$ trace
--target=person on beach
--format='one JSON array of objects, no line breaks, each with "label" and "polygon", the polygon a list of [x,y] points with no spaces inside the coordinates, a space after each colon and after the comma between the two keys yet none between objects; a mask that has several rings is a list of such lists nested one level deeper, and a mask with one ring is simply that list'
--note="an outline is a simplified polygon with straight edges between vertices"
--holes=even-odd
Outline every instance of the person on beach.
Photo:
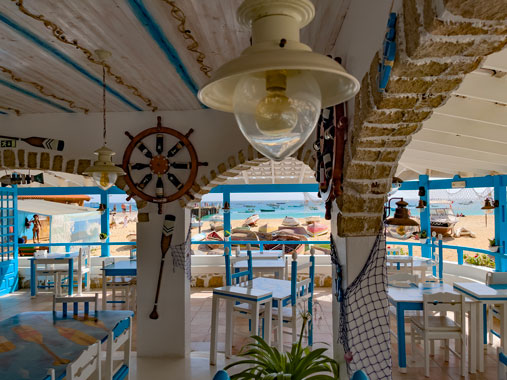
[{"label": "person on beach", "polygon": [[32,228],[33,234],[33,242],[36,243],[34,242],[40,243],[40,236],[41,222],[40,222],[38,214],[34,214],[33,219],[29,222],[32,223],[33,223],[33,230]]},{"label": "person on beach", "polygon": [[126,205],[122,203],[121,208],[123,213],[126,213]]}]

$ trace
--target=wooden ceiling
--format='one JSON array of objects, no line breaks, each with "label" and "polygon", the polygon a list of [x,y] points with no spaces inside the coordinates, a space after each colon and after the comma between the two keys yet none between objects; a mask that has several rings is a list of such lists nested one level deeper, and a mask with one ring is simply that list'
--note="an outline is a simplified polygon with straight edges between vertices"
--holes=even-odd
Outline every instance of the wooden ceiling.
[{"label": "wooden ceiling", "polygon": [[[84,52],[104,49],[113,53],[107,61],[114,75],[107,74],[108,94],[108,111],[171,110],[189,110],[203,108],[196,96],[199,87],[208,80],[206,72],[217,68],[227,61],[239,55],[249,44],[250,32],[236,22],[235,12],[242,0],[65,0],[23,0],[21,10],[16,1],[4,0],[0,3],[0,115],[13,113],[94,112],[101,111],[101,89],[102,67],[90,61]],[[316,6],[316,19],[301,32],[301,39],[316,51],[325,54],[332,54],[342,24],[351,0],[313,0]],[[81,49],[61,41],[54,35],[54,29],[69,41],[76,41]],[[192,51],[187,48],[195,41],[199,44]]]}]

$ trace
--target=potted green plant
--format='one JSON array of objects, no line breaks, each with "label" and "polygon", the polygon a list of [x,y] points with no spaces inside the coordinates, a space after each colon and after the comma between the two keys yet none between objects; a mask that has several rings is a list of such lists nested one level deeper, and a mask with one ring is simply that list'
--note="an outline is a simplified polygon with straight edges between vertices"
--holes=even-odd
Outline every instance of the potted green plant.
[{"label": "potted green plant", "polygon": [[489,250],[492,252],[498,252],[498,250],[499,246],[496,244],[496,240],[494,239],[488,239],[489,241]]},{"label": "potted green plant", "polygon": [[420,233],[419,238],[420,243],[422,244],[426,244],[427,239],[428,235],[427,237],[427,232],[424,230],[423,229]]},{"label": "potted green plant", "polygon": [[315,379],[330,380],[339,378],[339,366],[337,362],[325,355],[326,348],[319,348],[312,350],[308,347],[302,348],[302,338],[304,330],[308,320],[308,315],[303,315],[303,322],[300,337],[298,342],[293,344],[290,352],[286,353],[281,353],[274,347],[270,347],[260,336],[253,336],[254,342],[250,343],[243,347],[239,355],[247,358],[228,365],[223,369],[227,370],[236,366],[245,365],[249,367],[238,373],[231,376],[231,380],[270,379],[289,379],[294,380]]},{"label": "potted green plant", "polygon": [[108,234],[104,233],[100,233],[99,238],[102,243],[103,243],[107,240],[108,236]]}]

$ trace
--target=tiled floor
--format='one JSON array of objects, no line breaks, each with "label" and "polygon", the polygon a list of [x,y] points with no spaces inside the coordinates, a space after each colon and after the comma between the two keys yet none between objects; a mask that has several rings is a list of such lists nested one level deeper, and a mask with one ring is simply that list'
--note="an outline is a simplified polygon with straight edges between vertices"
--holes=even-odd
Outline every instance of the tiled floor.
[{"label": "tiled floor", "polygon": [[[210,336],[211,302],[211,289],[192,289],[191,296],[191,308],[192,318],[191,322],[192,352],[189,358],[177,360],[159,359],[133,358],[131,379],[146,379],[150,378],[165,379],[210,379],[215,371],[223,365],[223,355],[219,356],[219,362],[217,367],[210,367],[208,355]],[[315,333],[316,346],[323,346],[332,351],[332,321],[331,304],[332,296],[329,288],[317,288],[315,295],[316,306]],[[51,296],[47,294],[42,294],[35,299],[31,299],[28,292],[20,291],[0,298],[0,321],[21,312],[51,310]],[[391,350],[393,361],[393,379],[398,380],[426,379],[424,375],[424,365],[421,347],[418,347],[415,357],[415,362],[411,361],[410,343],[408,338],[407,347],[409,369],[406,374],[401,374],[397,367],[397,348],[396,340],[392,339]],[[459,371],[460,360],[451,353],[449,362],[445,363],[442,349],[437,347],[435,356],[430,359],[432,380],[460,380]],[[496,346],[500,343],[496,339],[493,346],[488,346],[485,366],[486,372],[481,374],[467,375],[466,379],[475,380],[489,380],[496,379],[497,374]],[[246,341],[248,329],[247,320],[237,323],[238,330],[243,331],[246,335],[234,337],[234,352],[238,352],[241,347]],[[223,342],[225,333],[225,318],[221,318],[219,339]],[[134,324],[134,348],[135,352],[135,322]],[[219,350],[223,350],[223,343],[219,345]]]}]

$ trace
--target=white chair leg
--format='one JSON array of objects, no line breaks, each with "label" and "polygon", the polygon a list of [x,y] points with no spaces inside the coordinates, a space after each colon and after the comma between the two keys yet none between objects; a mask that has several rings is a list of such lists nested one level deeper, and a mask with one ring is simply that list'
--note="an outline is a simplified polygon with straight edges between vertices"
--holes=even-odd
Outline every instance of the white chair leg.
[{"label": "white chair leg", "polygon": [[449,339],[445,339],[444,342],[444,350],[445,350],[444,354],[444,358],[445,362],[448,362],[449,360]]},{"label": "white chair leg", "polygon": [[430,368],[429,370],[430,364],[430,356],[429,358],[430,351],[429,353],[430,346],[430,342],[427,338],[426,336],[423,337],[424,348],[424,352],[425,372],[425,377],[430,377]]},{"label": "white chair leg", "polygon": [[493,334],[491,331],[493,327],[493,308],[490,306],[492,305],[488,305],[487,310],[487,319],[488,339],[488,343],[492,345],[493,339]]},{"label": "white chair leg", "polygon": [[466,364],[465,362],[466,342],[466,338],[462,336],[461,340],[460,338],[461,354],[461,359],[460,357],[461,363],[461,376],[465,377],[467,372]]},{"label": "white chair leg", "polygon": [[414,362],[416,361],[415,356],[416,346],[415,339],[416,341],[415,335],[415,331],[413,326],[411,323],[411,358],[412,362]]},{"label": "white chair leg", "polygon": [[431,340],[430,343],[430,356],[434,356],[435,354],[435,340]]}]

